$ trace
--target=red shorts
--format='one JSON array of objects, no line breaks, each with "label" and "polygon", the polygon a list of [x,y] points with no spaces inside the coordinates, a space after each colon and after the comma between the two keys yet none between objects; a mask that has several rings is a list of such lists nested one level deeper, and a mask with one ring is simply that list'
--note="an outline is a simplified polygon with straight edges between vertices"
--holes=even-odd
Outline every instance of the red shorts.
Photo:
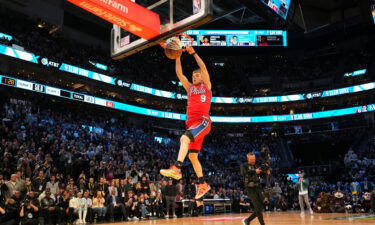
[{"label": "red shorts", "polygon": [[209,134],[211,130],[211,122],[209,119],[203,118],[201,120],[189,121],[186,122],[187,130],[186,134],[191,140],[190,144],[189,145],[189,150],[196,150],[200,153],[205,136]]}]

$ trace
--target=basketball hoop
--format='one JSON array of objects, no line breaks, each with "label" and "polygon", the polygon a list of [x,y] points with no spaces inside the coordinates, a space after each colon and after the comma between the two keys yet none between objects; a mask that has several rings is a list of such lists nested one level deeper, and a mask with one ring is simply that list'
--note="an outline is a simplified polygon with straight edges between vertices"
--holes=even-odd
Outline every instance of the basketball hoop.
[{"label": "basketball hoop", "polygon": [[184,33],[181,33],[177,36],[175,36],[165,40],[160,43],[160,46],[165,49],[167,48],[170,49],[177,50],[186,51],[188,47],[192,46],[194,42],[193,38],[188,35]]}]

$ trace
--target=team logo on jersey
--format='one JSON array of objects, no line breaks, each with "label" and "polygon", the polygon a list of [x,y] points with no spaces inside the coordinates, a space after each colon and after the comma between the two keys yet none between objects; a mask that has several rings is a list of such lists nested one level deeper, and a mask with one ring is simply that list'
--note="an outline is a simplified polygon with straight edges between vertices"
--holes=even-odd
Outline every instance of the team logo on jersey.
[{"label": "team logo on jersey", "polygon": [[192,87],[191,87],[190,91],[190,95],[195,94],[195,95],[202,94],[206,93],[206,89],[201,86],[202,87],[198,88],[194,86]]}]

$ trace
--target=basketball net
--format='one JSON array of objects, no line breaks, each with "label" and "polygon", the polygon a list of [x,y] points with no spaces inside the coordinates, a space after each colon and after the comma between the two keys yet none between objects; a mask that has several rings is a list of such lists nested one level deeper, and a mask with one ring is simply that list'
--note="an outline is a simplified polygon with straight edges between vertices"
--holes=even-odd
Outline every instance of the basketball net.
[{"label": "basketball net", "polygon": [[[190,36],[183,33],[178,36],[175,36],[165,40],[162,42],[160,44],[161,47],[170,49],[175,50],[179,50],[186,51],[187,48],[193,45],[193,40]],[[184,38],[187,41],[182,42],[180,38],[179,36]]]}]

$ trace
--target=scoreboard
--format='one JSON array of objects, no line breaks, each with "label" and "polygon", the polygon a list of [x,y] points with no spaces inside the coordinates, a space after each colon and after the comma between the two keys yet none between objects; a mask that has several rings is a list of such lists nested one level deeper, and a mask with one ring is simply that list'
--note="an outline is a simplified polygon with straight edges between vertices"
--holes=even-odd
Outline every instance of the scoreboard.
[{"label": "scoreboard", "polygon": [[[287,46],[287,32],[282,30],[190,30],[185,33],[193,39],[193,46],[212,46],[216,47],[229,46],[229,47],[233,46],[246,46],[250,47],[265,46],[279,46],[283,47]],[[181,36],[181,41],[184,43],[190,42],[190,40],[183,36]]]}]

